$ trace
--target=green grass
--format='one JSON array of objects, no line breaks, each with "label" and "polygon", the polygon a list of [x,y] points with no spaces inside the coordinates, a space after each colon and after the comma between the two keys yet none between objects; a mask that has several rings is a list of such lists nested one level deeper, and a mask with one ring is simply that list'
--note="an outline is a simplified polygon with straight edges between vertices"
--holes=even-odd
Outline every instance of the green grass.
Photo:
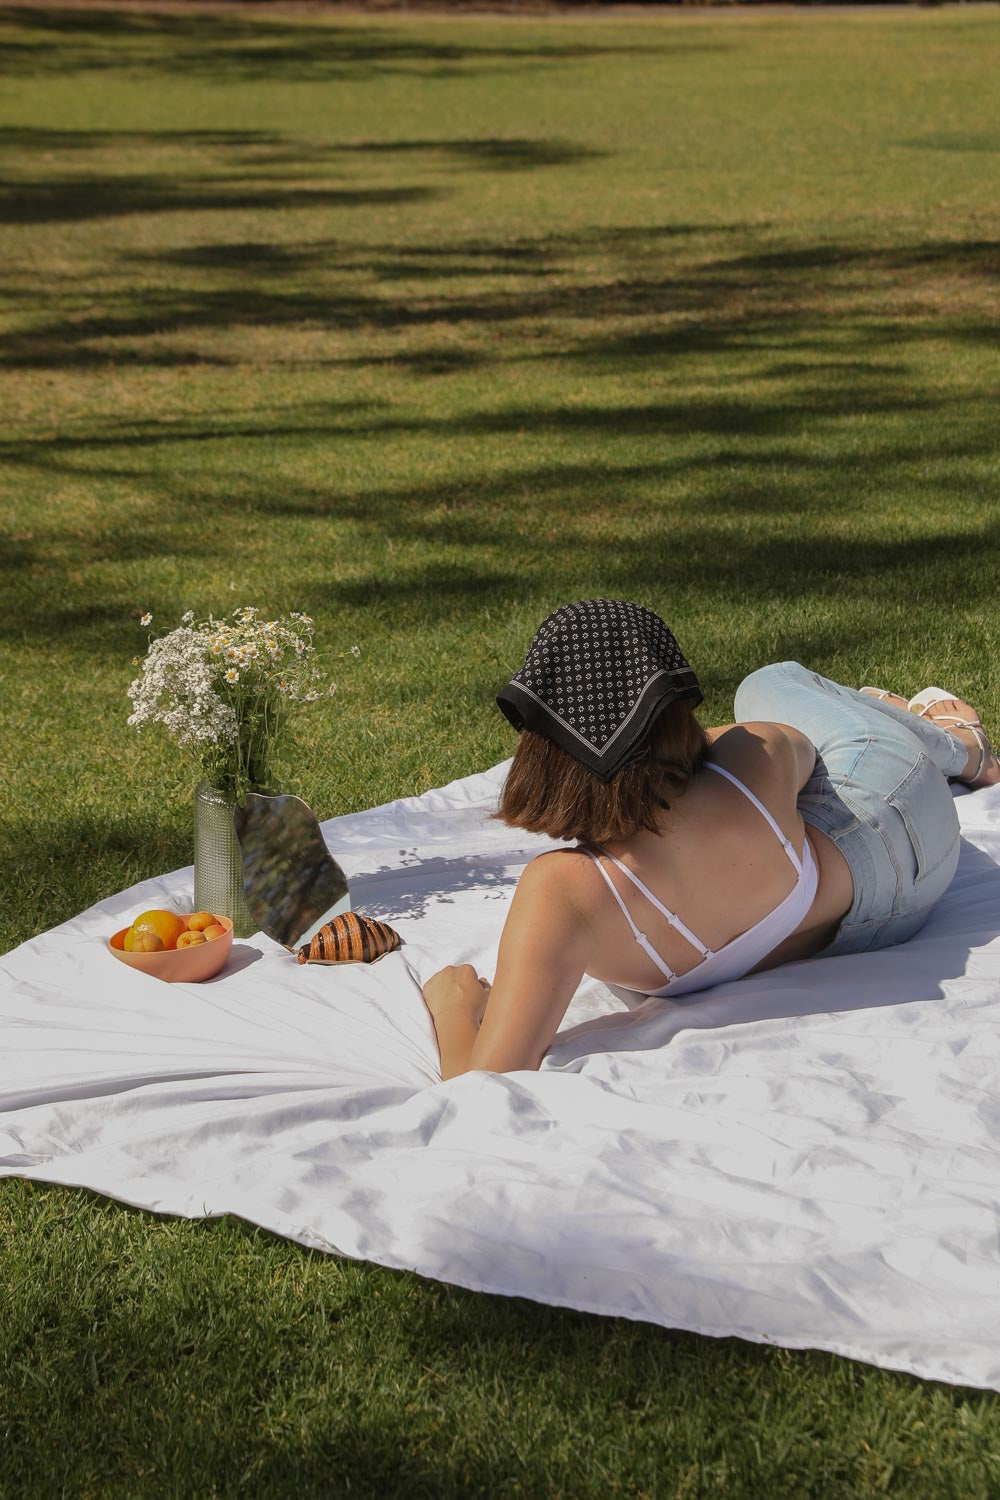
[{"label": "green grass", "polygon": [[[792,655],[833,676],[912,690],[939,681],[972,697],[997,729],[997,127],[993,78],[1000,14],[987,6],[943,11],[519,20],[0,10],[0,550],[5,606],[0,619],[0,950],[128,884],[190,861],[193,775],[161,741],[128,730],[125,691],[146,641],[140,613],[169,629],[185,610],[302,609],[314,616],[341,692],[303,722],[290,779],[323,818],[437,784],[509,754],[510,735],[491,701],[546,611],[595,592],[637,598],[666,615],[705,681],[710,719],[725,719],[739,677],[765,660]],[[0,1235],[10,1296],[0,1300],[0,1495],[281,1495],[990,1496],[1000,1492],[1000,1409],[996,1397],[936,1387],[828,1357],[710,1340],[449,1290],[375,1268],[320,1258],[237,1224],[166,1223],[77,1193],[8,1182],[0,1188]]]}]

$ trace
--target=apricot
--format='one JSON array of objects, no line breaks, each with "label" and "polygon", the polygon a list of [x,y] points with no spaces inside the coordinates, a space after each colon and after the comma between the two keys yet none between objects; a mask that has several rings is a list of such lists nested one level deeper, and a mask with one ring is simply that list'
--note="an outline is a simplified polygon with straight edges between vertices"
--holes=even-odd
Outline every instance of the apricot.
[{"label": "apricot", "polygon": [[211,912],[205,911],[198,911],[189,915],[186,919],[188,931],[203,931],[216,922],[216,918]]},{"label": "apricot", "polygon": [[184,949],[204,943],[207,939],[204,933],[200,931],[189,930],[181,933],[176,942],[176,948],[179,950]]},{"label": "apricot", "polygon": [[211,926],[206,927],[203,931],[204,936],[208,941],[225,935],[227,931],[226,927],[218,922],[214,922]]},{"label": "apricot", "polygon": [[123,943],[124,951],[135,953],[149,953],[164,951],[164,943],[154,931],[144,930],[137,931],[132,927],[126,934]]}]

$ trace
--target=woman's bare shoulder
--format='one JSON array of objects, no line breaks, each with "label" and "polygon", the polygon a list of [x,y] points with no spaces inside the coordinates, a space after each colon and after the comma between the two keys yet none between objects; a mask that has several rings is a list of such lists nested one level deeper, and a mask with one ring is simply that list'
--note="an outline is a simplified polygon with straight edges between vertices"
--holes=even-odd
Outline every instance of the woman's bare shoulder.
[{"label": "woman's bare shoulder", "polygon": [[741,757],[765,756],[781,750],[782,746],[787,743],[784,727],[769,721],[750,721],[742,723],[718,726],[707,731],[714,758],[721,760],[723,755],[733,755]]},{"label": "woman's bare shoulder", "polygon": [[709,732],[712,758],[735,774],[757,775],[784,781],[791,776],[797,788],[801,787],[811,774],[815,761],[815,748],[810,740],[794,727],[767,721],[751,721],[745,723],[722,726]]},{"label": "woman's bare shoulder", "polygon": [[518,882],[518,895],[533,901],[543,900],[555,902],[567,912],[585,920],[599,907],[606,892],[602,878],[593,858],[580,846],[548,851],[533,858],[525,867]]}]

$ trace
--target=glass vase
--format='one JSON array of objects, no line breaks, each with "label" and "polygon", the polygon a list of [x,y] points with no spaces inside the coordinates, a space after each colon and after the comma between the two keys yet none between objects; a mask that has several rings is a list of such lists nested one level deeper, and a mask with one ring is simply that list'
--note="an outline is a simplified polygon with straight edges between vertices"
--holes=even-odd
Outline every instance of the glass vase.
[{"label": "glass vase", "polygon": [[194,825],[194,907],[233,920],[235,937],[246,937],[257,931],[257,925],[246,903],[243,876],[243,857],[232,820],[233,802],[231,797],[207,781],[203,781],[196,787]]}]

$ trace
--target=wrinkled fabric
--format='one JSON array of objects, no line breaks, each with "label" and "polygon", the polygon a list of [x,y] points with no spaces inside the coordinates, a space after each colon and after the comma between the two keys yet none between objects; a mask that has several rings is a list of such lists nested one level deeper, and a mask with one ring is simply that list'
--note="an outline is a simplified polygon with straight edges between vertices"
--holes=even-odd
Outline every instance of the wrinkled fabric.
[{"label": "wrinkled fabric", "polygon": [[1000,1390],[1000,867],[1000,787],[956,797],[964,836],[957,876],[922,932],[900,948],[807,961],[678,1000],[652,999],[629,1011],[603,984],[584,982],[539,1073],[471,1074],[443,1083],[419,983],[445,962],[471,962],[490,976],[503,919],[521,868],[549,842],[490,821],[504,766],[441,789],[327,823],[323,833],[350,877],[355,908],[394,925],[405,946],[373,966],[305,967],[263,935],[236,943],[224,974],[202,985],[166,985],[121,966],[105,950],[105,938],[144,907],[191,905],[191,869],[141,883],[0,958],[0,1173],[86,1187],[149,1210],[194,1217],[233,1213],[304,1244],[471,1288],[711,1334],[823,1350],[940,1380]]}]

